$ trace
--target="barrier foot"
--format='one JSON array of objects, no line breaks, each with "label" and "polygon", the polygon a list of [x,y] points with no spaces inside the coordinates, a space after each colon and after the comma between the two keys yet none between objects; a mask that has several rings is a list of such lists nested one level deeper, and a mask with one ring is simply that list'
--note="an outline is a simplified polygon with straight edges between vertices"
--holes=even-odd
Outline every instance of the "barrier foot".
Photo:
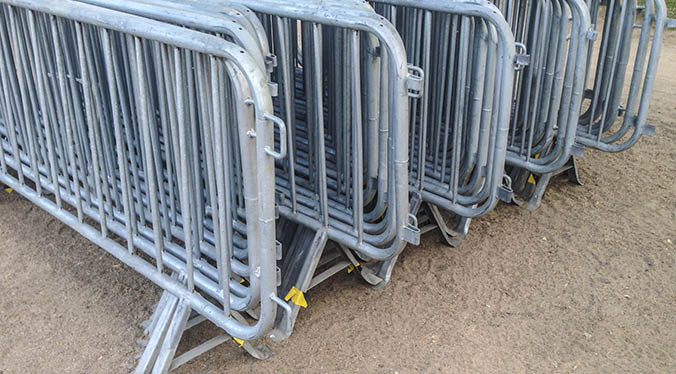
[{"label": "barrier foot", "polygon": [[[419,200],[417,204],[411,206],[412,208],[411,212],[416,213],[421,233],[426,233],[435,230],[439,230],[441,240],[451,247],[456,247],[461,244],[461,240],[465,238],[468,232],[471,219],[455,215],[451,215],[451,226],[444,217],[441,211],[437,206],[425,203]],[[363,265],[358,268],[358,272],[367,283],[377,290],[382,288],[389,283],[393,269],[399,257],[395,257],[386,261],[380,261]],[[347,248],[342,247],[343,251],[349,256],[350,252]]]},{"label": "barrier foot", "polygon": [[[148,342],[140,358],[135,370],[135,374],[159,374],[166,373],[183,365],[203,354],[224,343],[234,341],[231,336],[224,333],[212,338],[177,356],[175,355],[184,332],[206,321],[205,317],[193,312],[188,302],[180,299],[168,292],[164,291],[150,320],[145,322],[145,331],[149,338]],[[234,340],[246,351],[255,358],[263,360],[272,356],[273,352],[260,342],[247,342]],[[245,320],[241,315],[233,312],[233,316],[237,319]]]},{"label": "barrier foot", "polygon": [[444,217],[441,211],[437,206],[430,204],[424,204],[424,209],[427,213],[427,217],[432,221],[439,230],[441,240],[451,247],[458,247],[466,236],[469,230],[469,226],[471,222],[470,218],[463,217],[455,215],[452,215],[450,220],[451,226],[449,223]]},{"label": "barrier foot", "polygon": [[569,182],[575,184],[579,186],[583,186],[584,184],[581,179],[579,173],[579,168],[576,157],[571,157],[571,158],[568,163],[569,163],[569,167],[567,171],[568,177]]},{"label": "barrier foot", "polygon": [[542,200],[549,184],[554,174],[552,173],[542,175],[537,179],[537,183],[533,192],[529,199],[526,201],[525,205],[528,210],[531,211],[537,210],[541,205]]},{"label": "barrier foot", "polygon": [[566,175],[570,184],[571,183],[577,185],[582,186],[583,184],[579,175],[579,169],[577,161],[575,157],[570,157],[568,161],[564,166],[552,173],[546,174],[539,177],[534,191],[530,198],[526,201],[526,206],[530,211],[534,211],[540,207],[545,192],[553,177],[560,175]]},{"label": "barrier foot", "polygon": [[381,261],[371,264],[362,267],[359,273],[365,281],[371,285],[376,290],[380,290],[388,284],[390,280],[393,268],[399,256],[396,256],[388,261]]}]

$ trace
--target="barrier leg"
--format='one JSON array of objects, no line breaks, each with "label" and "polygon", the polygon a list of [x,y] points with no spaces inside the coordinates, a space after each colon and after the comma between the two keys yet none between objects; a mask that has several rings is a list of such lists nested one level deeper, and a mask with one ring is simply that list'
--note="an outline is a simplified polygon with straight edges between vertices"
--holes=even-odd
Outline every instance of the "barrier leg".
[{"label": "barrier leg", "polygon": [[534,211],[540,207],[544,194],[553,177],[564,174],[567,176],[569,183],[570,183],[582,186],[583,184],[579,176],[579,169],[575,157],[571,157],[564,166],[552,173],[543,175],[538,178],[534,192],[526,202],[526,206],[530,211]]},{"label": "barrier leg", "polygon": [[287,339],[291,334],[301,306],[305,301],[303,294],[310,289],[318,266],[328,240],[328,235],[324,230],[316,231],[286,221],[277,227],[284,227],[278,236],[283,248],[283,258],[281,262],[282,282],[278,291],[278,295],[284,295],[290,300],[291,311],[290,322],[282,313],[278,314],[275,328],[269,337],[275,341],[281,341]]},{"label": "barrier leg", "polygon": [[[212,338],[185,352],[176,357],[177,349],[184,332],[206,321],[205,317],[193,312],[188,303],[184,300],[180,300],[168,292],[164,291],[151,319],[148,323],[146,330],[150,338],[140,359],[135,370],[136,374],[161,373],[166,373],[183,365],[224,343],[235,340],[229,335],[224,333]],[[273,355],[272,351],[261,342],[236,341],[242,348],[254,358],[262,360],[269,358]],[[246,324],[246,319],[239,313],[233,311],[233,317]]]},{"label": "barrier leg", "polygon": [[446,220],[441,211],[437,206],[429,204],[424,204],[424,208],[430,220],[432,220],[439,230],[441,238],[445,243],[452,247],[457,247],[461,244],[461,240],[465,238],[468,232],[471,219],[455,215],[451,217],[450,222]]}]

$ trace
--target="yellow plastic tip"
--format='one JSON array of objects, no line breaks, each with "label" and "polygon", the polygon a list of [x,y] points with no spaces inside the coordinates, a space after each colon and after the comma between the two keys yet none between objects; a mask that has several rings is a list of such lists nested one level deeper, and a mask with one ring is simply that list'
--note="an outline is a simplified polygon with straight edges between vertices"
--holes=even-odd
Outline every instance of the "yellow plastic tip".
[{"label": "yellow plastic tip", "polygon": [[285,298],[285,302],[290,300],[295,304],[304,308],[307,308],[308,305],[306,300],[302,291],[300,291],[297,287],[293,286],[287,294]]},{"label": "yellow plastic tip", "polygon": [[234,337],[233,338],[233,339],[240,347],[243,346],[244,342],[245,341]]}]

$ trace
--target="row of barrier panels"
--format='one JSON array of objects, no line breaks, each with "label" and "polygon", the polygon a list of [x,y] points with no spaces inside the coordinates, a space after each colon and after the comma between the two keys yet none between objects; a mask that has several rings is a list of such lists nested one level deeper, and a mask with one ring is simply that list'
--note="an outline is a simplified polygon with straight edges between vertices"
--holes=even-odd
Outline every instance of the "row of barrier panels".
[{"label": "row of barrier panels", "polygon": [[[456,247],[467,234],[471,220],[489,213],[500,201],[537,208],[552,177],[564,172],[577,181],[576,159],[588,147],[609,152],[625,151],[654,129],[646,122],[666,21],[665,1],[601,0],[305,0],[294,3],[275,0],[0,0],[0,182],[51,214],[165,290],[150,320],[144,324],[149,339],[135,371],[165,373],[232,339],[260,360],[272,355],[263,340],[283,341],[291,335],[300,309],[307,306],[305,292],[343,270],[360,275],[369,285],[383,288],[389,281],[398,256],[408,244],[418,245],[422,233],[437,230],[446,243]],[[184,331],[209,320],[224,332],[177,356],[178,344]]]}]

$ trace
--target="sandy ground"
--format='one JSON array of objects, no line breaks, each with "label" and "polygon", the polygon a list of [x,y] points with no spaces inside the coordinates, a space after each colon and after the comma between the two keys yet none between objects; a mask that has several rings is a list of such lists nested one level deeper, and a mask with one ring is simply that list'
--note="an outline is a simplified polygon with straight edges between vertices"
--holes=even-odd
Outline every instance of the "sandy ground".
[{"label": "sandy ground", "polygon": [[[649,122],[658,126],[657,136],[641,140],[636,147],[619,155],[588,151],[580,163],[585,187],[573,186],[559,179],[546,194],[541,209],[535,212],[504,205],[486,217],[474,222],[468,240],[457,250],[440,245],[434,232],[423,237],[422,246],[406,250],[394,272],[391,284],[377,292],[368,287],[354,275],[342,274],[308,293],[309,308],[302,311],[293,336],[286,343],[271,346],[278,354],[266,362],[255,361],[233,343],[223,345],[177,371],[183,373],[357,372],[374,373],[446,372],[451,373],[676,373],[676,182],[676,32],[667,34]],[[141,352],[139,322],[149,317],[160,291],[156,287],[18,195],[0,192],[0,373],[126,373],[135,366],[134,356]],[[197,334],[214,334],[217,330],[208,326],[187,334],[185,342],[194,342]]]}]

